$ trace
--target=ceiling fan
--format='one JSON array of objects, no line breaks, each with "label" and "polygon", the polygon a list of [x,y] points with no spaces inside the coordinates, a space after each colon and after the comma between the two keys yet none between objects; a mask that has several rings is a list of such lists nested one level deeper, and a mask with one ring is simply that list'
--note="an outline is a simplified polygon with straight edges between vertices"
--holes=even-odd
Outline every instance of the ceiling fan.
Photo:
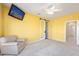
[{"label": "ceiling fan", "polygon": [[58,12],[62,10],[63,9],[56,9],[56,7],[55,6],[51,6],[46,9],[45,10],[46,13],[49,14],[55,14],[53,13]]}]

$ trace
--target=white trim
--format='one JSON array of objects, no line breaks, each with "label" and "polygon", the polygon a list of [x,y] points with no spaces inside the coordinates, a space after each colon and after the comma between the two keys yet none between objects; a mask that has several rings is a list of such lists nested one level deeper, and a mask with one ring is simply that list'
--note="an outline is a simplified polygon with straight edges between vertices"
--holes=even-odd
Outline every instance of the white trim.
[{"label": "white trim", "polygon": [[39,39],[31,42],[27,42],[26,41],[27,45],[31,44],[41,41],[43,41]]},{"label": "white trim", "polygon": [[79,45],[78,41],[79,43],[79,34],[77,33],[79,33],[78,29],[79,31],[79,27],[78,23],[79,25],[79,21],[78,19],[76,26],[77,24],[76,28],[77,26],[76,31],[76,44]]},{"label": "white trim", "polygon": [[48,39],[54,41],[61,43],[65,43],[65,41],[58,39],[53,39],[55,38],[51,39]]},{"label": "white trim", "polygon": [[[40,33],[40,40],[45,40],[45,33],[44,31],[43,34]],[[45,24],[45,20],[43,20],[41,18],[40,23],[40,30],[41,32],[42,26],[41,28],[42,21],[44,21],[44,28],[46,25]],[[45,27],[44,30],[45,31]]]},{"label": "white trim", "polygon": [[79,20],[67,20],[66,22],[65,20],[64,27],[64,40],[66,43],[66,25],[68,22],[77,21],[79,22]]}]

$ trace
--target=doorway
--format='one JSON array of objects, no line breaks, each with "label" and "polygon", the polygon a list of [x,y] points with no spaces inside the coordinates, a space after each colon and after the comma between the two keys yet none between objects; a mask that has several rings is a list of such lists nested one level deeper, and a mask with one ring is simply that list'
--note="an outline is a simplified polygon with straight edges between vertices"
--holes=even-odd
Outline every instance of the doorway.
[{"label": "doorway", "polygon": [[41,32],[40,36],[40,40],[43,40],[48,39],[48,21],[44,19],[40,19],[40,32]]},{"label": "doorway", "polygon": [[67,22],[66,23],[66,38],[67,44],[72,45],[76,45],[76,34],[77,24],[76,26],[77,22],[75,21],[69,21]]}]

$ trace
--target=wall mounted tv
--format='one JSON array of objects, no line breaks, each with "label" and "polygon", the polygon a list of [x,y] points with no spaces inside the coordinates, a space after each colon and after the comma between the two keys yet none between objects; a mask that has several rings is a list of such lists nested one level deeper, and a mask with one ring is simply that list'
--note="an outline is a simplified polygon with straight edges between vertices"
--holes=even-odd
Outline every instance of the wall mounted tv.
[{"label": "wall mounted tv", "polygon": [[19,8],[13,4],[12,3],[10,10],[8,14],[9,15],[20,20],[23,20],[25,13],[26,12],[24,12]]}]

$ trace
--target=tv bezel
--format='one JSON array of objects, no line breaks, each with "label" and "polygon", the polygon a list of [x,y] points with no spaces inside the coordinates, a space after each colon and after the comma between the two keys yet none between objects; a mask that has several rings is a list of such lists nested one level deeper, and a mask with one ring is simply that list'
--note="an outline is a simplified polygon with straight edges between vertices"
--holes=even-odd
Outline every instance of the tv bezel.
[{"label": "tv bezel", "polygon": [[[12,4],[9,11],[8,15],[12,16],[13,17],[22,21],[23,21],[24,15],[25,17],[25,12],[20,9],[20,8],[13,4]],[[21,18],[23,19],[13,16],[11,13],[11,9],[12,11],[13,6],[20,10],[20,11],[24,13],[23,17]]]}]

